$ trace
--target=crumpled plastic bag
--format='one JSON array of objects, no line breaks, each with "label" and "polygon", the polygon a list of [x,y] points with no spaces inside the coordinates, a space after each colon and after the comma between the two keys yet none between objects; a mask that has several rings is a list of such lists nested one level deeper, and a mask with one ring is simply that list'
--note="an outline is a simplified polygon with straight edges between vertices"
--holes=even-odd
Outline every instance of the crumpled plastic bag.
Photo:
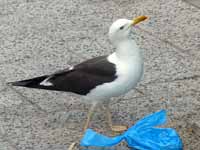
[{"label": "crumpled plastic bag", "polygon": [[175,130],[171,128],[156,128],[156,126],[158,126],[162,125],[166,123],[166,112],[165,110],[161,110],[161,111],[151,114],[138,121],[138,122],[122,134],[118,136],[114,137],[108,137],[103,135],[96,132],[91,129],[87,129],[85,134],[81,141],[80,145],[83,146],[93,146],[102,147],[113,146],[119,143],[124,139],[127,143],[129,147],[140,150],[181,150],[183,149],[183,145],[181,140],[179,136]]}]

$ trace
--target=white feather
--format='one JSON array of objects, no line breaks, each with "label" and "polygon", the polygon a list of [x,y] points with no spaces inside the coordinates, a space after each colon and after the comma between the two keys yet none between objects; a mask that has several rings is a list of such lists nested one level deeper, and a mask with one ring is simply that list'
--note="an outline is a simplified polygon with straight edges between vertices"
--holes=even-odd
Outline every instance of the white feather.
[{"label": "white feather", "polygon": [[53,86],[53,85],[49,80],[48,82],[49,78],[47,78],[41,82],[40,85],[47,86]]}]

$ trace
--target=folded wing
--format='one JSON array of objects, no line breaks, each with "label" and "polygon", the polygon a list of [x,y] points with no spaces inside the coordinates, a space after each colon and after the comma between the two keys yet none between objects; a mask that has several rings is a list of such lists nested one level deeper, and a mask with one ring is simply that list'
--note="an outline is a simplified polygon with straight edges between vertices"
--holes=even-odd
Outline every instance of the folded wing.
[{"label": "folded wing", "polygon": [[46,75],[26,80],[19,81],[10,83],[14,86],[20,86],[32,88],[51,90],[62,91],[71,92],[76,93],[81,95],[85,95],[88,93],[97,86],[108,82],[111,82],[116,79],[116,70],[115,65],[107,60],[107,56],[103,56],[95,58],[94,58],[84,62],[75,66],[55,73],[50,75]]}]

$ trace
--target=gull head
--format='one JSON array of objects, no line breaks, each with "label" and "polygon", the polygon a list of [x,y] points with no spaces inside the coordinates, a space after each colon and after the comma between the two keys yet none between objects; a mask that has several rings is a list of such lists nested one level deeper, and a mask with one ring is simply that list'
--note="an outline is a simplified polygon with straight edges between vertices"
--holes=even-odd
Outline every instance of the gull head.
[{"label": "gull head", "polygon": [[129,38],[130,33],[131,29],[131,27],[132,27],[140,22],[141,22],[148,18],[145,16],[139,16],[132,20],[124,19],[119,19],[114,22],[111,26],[109,30],[109,38],[110,40],[113,44],[118,43],[121,41],[123,41]]}]

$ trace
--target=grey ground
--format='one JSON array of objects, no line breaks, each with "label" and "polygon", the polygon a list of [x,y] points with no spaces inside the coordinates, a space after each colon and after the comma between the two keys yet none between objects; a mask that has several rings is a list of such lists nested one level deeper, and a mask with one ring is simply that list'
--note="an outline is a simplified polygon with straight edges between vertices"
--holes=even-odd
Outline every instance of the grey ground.
[{"label": "grey ground", "polygon": [[[70,93],[52,92],[10,87],[5,84],[6,82],[29,78],[49,73],[53,73],[56,70],[63,69],[70,65],[76,64],[88,58],[110,53],[115,50],[109,43],[107,34],[108,29],[112,22],[118,18],[132,18],[139,15],[144,15],[149,16],[149,20],[139,25],[140,29],[133,30],[133,36],[143,50],[145,55],[145,72],[144,79],[138,87],[145,95],[132,91],[124,96],[111,101],[111,105],[113,116],[113,121],[117,124],[122,124],[131,125],[139,119],[148,114],[159,110],[163,108],[168,110],[168,122],[167,127],[175,127],[183,140],[184,144],[186,150],[200,150],[200,144],[200,29],[200,4],[198,0],[189,1],[173,0],[78,0],[0,0],[0,150],[66,150],[70,143],[75,141],[80,137],[87,111],[89,106],[81,103],[81,98]],[[103,129],[106,134],[109,129],[106,123],[104,113],[99,109],[95,115],[90,127],[97,129]],[[129,149],[124,143],[114,148],[121,150]]]}]

